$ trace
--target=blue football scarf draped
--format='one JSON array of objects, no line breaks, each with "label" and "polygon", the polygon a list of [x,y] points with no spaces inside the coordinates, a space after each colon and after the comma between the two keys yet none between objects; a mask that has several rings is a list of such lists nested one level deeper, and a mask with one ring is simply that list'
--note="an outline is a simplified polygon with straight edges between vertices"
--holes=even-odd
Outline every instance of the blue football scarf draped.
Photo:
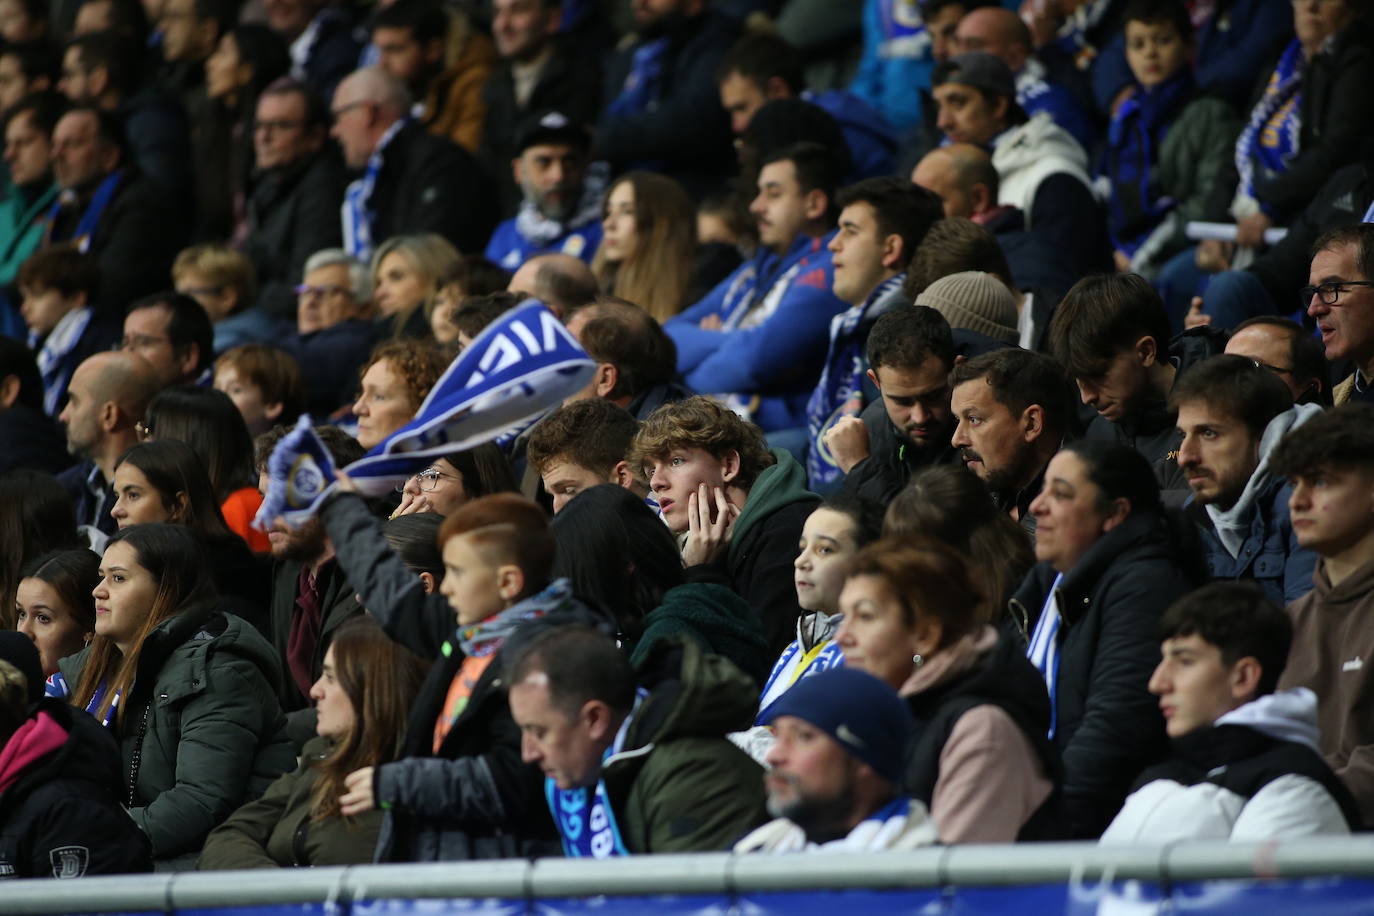
[{"label": "blue football scarf draped", "polygon": [[1063,579],[1062,572],[1054,580],[1030,641],[1027,651],[1028,658],[1045,680],[1050,701],[1051,721],[1047,737],[1054,739],[1057,722],[1056,691],[1059,662],[1059,637],[1062,621],[1056,596]]},{"label": "blue football scarf draped", "polygon": [[807,414],[809,445],[807,460],[808,481],[812,488],[833,484],[844,476],[823,440],[824,433],[840,419],[848,402],[861,395],[866,366],[866,340],[860,339],[859,332],[871,307],[903,284],[907,273],[902,272],[879,285],[860,306],[849,309],[832,319],[829,350],[820,380],[808,403]]},{"label": "blue football scarf draped", "polygon": [[1255,181],[1258,174],[1270,175],[1286,171],[1289,161],[1299,152],[1301,123],[1300,115],[1301,87],[1304,64],[1300,42],[1295,38],[1284,52],[1249,120],[1237,141],[1234,157],[1240,178],[1240,190],[1250,198],[1255,198]]},{"label": "blue football scarf draped", "polygon": [[607,114],[616,117],[640,114],[648,110],[661,94],[665,59],[670,39],[666,36],[643,44],[633,52],[631,66],[619,95],[606,107]]},{"label": "blue football scarf draped", "polygon": [[[122,183],[124,174],[122,169],[118,169],[105,178],[98,186],[81,217],[73,234],[69,240],[83,253],[88,252],[91,239],[99,224],[100,220]],[[45,239],[45,244],[51,243],[52,228],[64,204],[70,203],[72,199],[69,193],[61,193],[49,213],[49,224]]]},{"label": "blue football scarf draped", "polygon": [[[64,360],[76,347],[92,319],[93,311],[92,307],[83,307],[70,312],[62,318],[43,341],[37,353],[37,360],[44,390],[44,411],[51,416],[56,416],[61,398],[66,389],[73,367],[66,364]],[[31,349],[39,346],[38,335],[30,333],[29,345]]]},{"label": "blue football scarf draped", "polygon": [[1140,90],[1122,105],[1109,126],[1106,174],[1110,177],[1112,190],[1109,200],[1110,226],[1114,245],[1128,255],[1133,254],[1147,236],[1177,203],[1173,198],[1160,194],[1154,182],[1154,171],[1158,164],[1159,151],[1169,128],[1193,93],[1194,83],[1192,75],[1186,70],[1152,90]]},{"label": "blue football scarf draped", "polygon": [[883,0],[879,6],[883,45],[889,46],[894,42],[908,45],[920,42],[928,46],[927,30],[919,7],[915,0]]},{"label": "blue football scarf draped", "polygon": [[[599,778],[594,788],[558,789],[553,779],[547,778],[545,784],[546,798],[560,834],[566,856],[601,859],[629,855],[605,788],[604,779]],[[622,724],[614,742],[602,753],[603,768],[607,761],[622,750],[630,721],[648,693],[644,688],[638,688],[634,708]]]},{"label": "blue football scarf draped", "polygon": [[375,217],[375,211],[369,204],[379,174],[384,162],[384,150],[398,132],[410,121],[406,117],[394,123],[383,135],[368,160],[363,176],[348,185],[341,208],[342,226],[345,250],[365,264],[369,262],[376,247],[372,235],[372,222]]},{"label": "blue football scarf draped", "polygon": [[[527,299],[491,323],[450,365],[421,405],[414,419],[378,444],[362,458],[343,469],[366,496],[381,496],[439,456],[488,442],[506,430],[575,394],[591,380],[596,366],[552,312],[537,300]],[[265,531],[278,516],[296,528],[314,516],[324,498],[336,487],[334,467],[327,449],[313,431],[313,422],[307,414],[277,446],[268,460],[269,487],[253,524]]]}]

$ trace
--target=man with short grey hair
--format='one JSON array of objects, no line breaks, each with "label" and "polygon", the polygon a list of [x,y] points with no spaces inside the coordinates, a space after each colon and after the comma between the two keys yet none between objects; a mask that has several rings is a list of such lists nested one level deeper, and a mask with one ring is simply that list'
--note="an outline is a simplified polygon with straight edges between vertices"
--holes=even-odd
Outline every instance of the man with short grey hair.
[{"label": "man with short grey hair", "polygon": [[312,254],[306,261],[301,283],[293,288],[297,297],[296,330],[287,347],[299,362],[306,393],[307,410],[317,417],[326,416],[349,399],[355,390],[358,371],[367,358],[375,341],[374,327],[366,317],[371,281],[369,269],[341,248],[329,248]]},{"label": "man with short grey hair", "polygon": [[355,71],[341,82],[333,95],[331,135],[339,142],[347,167],[359,175],[346,189],[341,210],[343,247],[358,260],[368,261],[381,242],[396,234],[434,232],[448,239],[461,251],[482,251],[496,220],[495,184],[472,155],[447,139],[431,135],[409,117],[411,98],[404,84],[381,69],[372,67]]}]

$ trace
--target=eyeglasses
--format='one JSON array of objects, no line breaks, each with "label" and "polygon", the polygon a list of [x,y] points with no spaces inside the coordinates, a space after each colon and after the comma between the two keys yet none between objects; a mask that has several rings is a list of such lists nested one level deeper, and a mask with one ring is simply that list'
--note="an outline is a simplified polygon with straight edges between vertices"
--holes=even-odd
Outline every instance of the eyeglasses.
[{"label": "eyeglasses", "polygon": [[[437,468],[431,466],[417,473],[407,480],[414,479],[418,480],[420,489],[425,492],[431,492],[435,490],[440,478],[459,480],[458,476],[444,473]],[[406,484],[405,483],[395,486],[396,493],[403,492]]]},{"label": "eyeglasses", "polygon": [[1270,371],[1276,374],[1291,374],[1294,369],[1275,366],[1261,361],[1257,359],[1251,358],[1250,361],[1258,368]]},{"label": "eyeglasses", "polygon": [[1333,281],[1313,286],[1305,286],[1300,291],[1300,302],[1305,306],[1310,303],[1314,296],[1319,296],[1322,303],[1326,305],[1332,305],[1336,304],[1342,292],[1348,287],[1369,287],[1374,286],[1374,282],[1368,281]]},{"label": "eyeglasses", "polygon": [[363,100],[345,104],[331,110],[330,114],[334,120],[338,120],[344,114],[354,109],[372,104],[371,102]]},{"label": "eyeglasses", "polygon": [[337,285],[312,285],[302,284],[294,287],[294,292],[300,297],[352,295],[352,291],[348,287]]},{"label": "eyeglasses", "polygon": [[273,132],[283,132],[297,129],[304,125],[301,119],[278,119],[276,120],[254,120],[251,126],[254,131]]}]

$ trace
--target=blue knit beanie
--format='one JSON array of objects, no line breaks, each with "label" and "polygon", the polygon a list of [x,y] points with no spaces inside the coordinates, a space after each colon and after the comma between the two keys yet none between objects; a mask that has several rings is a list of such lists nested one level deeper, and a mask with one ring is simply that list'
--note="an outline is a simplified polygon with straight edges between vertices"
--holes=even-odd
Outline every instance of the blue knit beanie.
[{"label": "blue knit beanie", "polygon": [[872,675],[854,668],[840,667],[804,677],[765,710],[762,724],[769,724],[781,716],[796,717],[825,732],[853,756],[868,764],[881,776],[895,784],[901,781],[906,746],[912,730],[911,716],[904,703],[890,686]]}]

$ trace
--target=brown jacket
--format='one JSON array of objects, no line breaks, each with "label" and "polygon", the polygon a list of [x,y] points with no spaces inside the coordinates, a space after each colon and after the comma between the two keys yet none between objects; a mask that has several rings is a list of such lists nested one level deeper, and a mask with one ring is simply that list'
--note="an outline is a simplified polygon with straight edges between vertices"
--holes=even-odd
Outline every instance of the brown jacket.
[{"label": "brown jacket", "polygon": [[478,151],[486,109],[482,94],[483,88],[499,61],[492,40],[472,27],[464,17],[454,16],[450,26],[450,36],[447,52],[448,64],[443,72],[432,82],[426,95],[422,124],[430,134],[446,138],[474,153]]},{"label": "brown jacket", "polygon": [[1321,734],[1321,748],[1327,762],[1349,788],[1366,823],[1374,822],[1374,718],[1369,715],[1370,704],[1374,702],[1374,562],[1360,568],[1335,587],[1331,583],[1322,560],[1318,560],[1314,577],[1314,590],[1287,607],[1295,631],[1287,666],[1278,684],[1280,690],[1301,686],[1311,688],[1318,696],[1318,724]]}]

